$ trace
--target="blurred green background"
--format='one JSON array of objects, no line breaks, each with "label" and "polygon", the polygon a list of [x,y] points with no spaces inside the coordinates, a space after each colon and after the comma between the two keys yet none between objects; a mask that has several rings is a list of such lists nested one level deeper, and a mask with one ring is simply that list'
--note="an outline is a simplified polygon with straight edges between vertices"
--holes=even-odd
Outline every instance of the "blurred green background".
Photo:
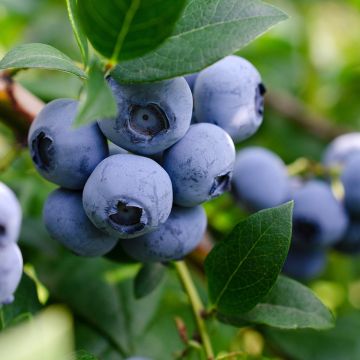
[{"label": "blurred green background", "polygon": [[[0,124],[0,180],[10,185],[18,195],[24,211],[24,225],[20,244],[24,253],[27,274],[34,279],[37,275],[43,284],[37,288],[42,303],[63,302],[70,308],[75,318],[77,346],[93,352],[103,359],[117,359],[117,346],[130,341],[122,332],[127,330],[133,338],[130,348],[144,354],[144,349],[157,359],[169,359],[169,353],[163,354],[164,347],[181,348],[171,318],[179,311],[186,320],[191,316],[185,309],[185,299],[178,297],[178,287],[170,276],[163,287],[165,292],[161,304],[153,299],[160,295],[156,292],[147,303],[128,303],[128,280],[138,270],[136,266],[120,267],[103,260],[88,260],[78,259],[59,248],[46,234],[41,223],[41,213],[44,200],[54,187],[36,174],[26,150],[20,151],[16,159],[6,166],[6,157],[14,146],[14,139],[9,129]],[[272,0],[271,3],[286,11],[291,17],[242,50],[240,54],[254,63],[260,71],[270,94],[277,94],[277,100],[283,100],[281,93],[290,95],[332,126],[357,131],[360,127],[360,0]],[[360,359],[360,264],[360,258],[343,256],[334,252],[329,254],[329,264],[323,275],[309,284],[340,318],[338,328],[324,334],[283,334],[277,332],[247,333],[221,326],[221,332],[214,327],[219,349],[229,337],[233,338],[232,348],[242,347],[260,353],[264,347],[262,335],[283,352],[297,359]],[[39,42],[51,44],[79,62],[80,58],[67,17],[65,2],[61,0],[0,0],[0,57],[16,44],[31,42]],[[289,164],[301,156],[319,161],[323,149],[329,139],[314,134],[269,106],[266,108],[264,124],[254,137],[239,145],[239,147],[255,144],[267,147],[275,151]],[[78,97],[81,82],[75,77],[61,73],[31,70],[21,72],[16,78],[21,84],[46,102],[59,97]],[[207,205],[210,227],[213,237],[222,239],[245,214],[236,207],[229,194]],[[108,310],[119,312],[117,301],[126,302],[128,310],[117,317]],[[132,319],[135,325],[129,326],[124,328],[124,319]],[[155,324],[153,319],[159,308],[164,309]],[[314,339],[319,336],[313,345],[306,343],[310,335]],[[99,308],[103,309],[98,317],[93,312]],[[340,339],[344,343],[343,347],[332,339]],[[135,313],[143,306],[147,309],[139,314]],[[116,297],[112,286],[118,284]],[[84,311],[84,303],[91,308]],[[199,278],[200,287],[204,282]]]}]

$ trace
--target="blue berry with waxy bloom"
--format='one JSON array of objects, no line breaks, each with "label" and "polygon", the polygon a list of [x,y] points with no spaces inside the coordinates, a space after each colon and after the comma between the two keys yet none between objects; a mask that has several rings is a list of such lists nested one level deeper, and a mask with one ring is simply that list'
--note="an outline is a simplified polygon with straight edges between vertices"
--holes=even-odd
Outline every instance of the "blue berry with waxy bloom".
[{"label": "blue berry with waxy bloom", "polygon": [[32,159],[38,172],[46,179],[65,188],[74,189],[82,189],[87,179],[99,162],[108,156],[108,148],[106,140],[100,131],[96,123],[76,128],[73,127],[78,107],[78,102],[70,99],[58,99],[47,104],[37,117],[31,126],[28,138],[28,142]]},{"label": "blue berry with waxy bloom", "polygon": [[182,139],[169,149],[165,151],[163,159],[163,165],[170,177],[173,185],[174,197],[174,203],[180,206],[190,207],[195,206],[220,195],[229,189],[232,175],[235,158],[235,148],[233,142],[228,134],[221,128],[212,124],[204,123],[192,125],[187,133]]},{"label": "blue berry with waxy bloom", "polygon": [[290,182],[284,162],[274,153],[264,148],[258,147],[250,147],[242,150],[237,153],[234,169],[232,183],[232,189],[236,197],[240,203],[249,209],[256,211],[277,206],[287,201],[290,195]]},{"label": "blue berry with waxy bloom", "polygon": [[345,206],[348,212],[354,217],[360,218],[360,153],[355,153],[348,158],[344,166],[343,171],[341,176],[341,180],[343,185],[345,194],[344,199]]},{"label": "blue berry with waxy bloom", "polygon": [[22,211],[19,203],[15,195],[10,188],[5,185],[4,183],[0,182],[0,247],[11,243],[17,242],[19,235],[21,225],[22,215]]},{"label": "blue berry with waxy bloom", "polygon": [[334,248],[340,252],[341,252],[352,255],[356,254],[360,254],[360,221],[355,219],[351,219],[347,229],[344,235],[341,240],[337,243],[335,244]]},{"label": "blue berry with waxy bloom", "polygon": [[195,115],[197,122],[208,122],[219,126],[229,133],[229,134],[235,142],[239,142],[253,135],[258,129],[262,123],[264,110],[264,100],[265,88],[262,82],[260,74],[252,64],[243,58],[236,56],[228,56],[216,63],[200,72],[195,82],[194,95],[194,103]]},{"label": "blue berry with waxy bloom", "polygon": [[118,84],[111,76],[108,81],[116,99],[118,108],[118,114],[115,119],[105,119],[98,121],[101,130],[107,138],[117,145],[125,149],[137,154],[149,155],[161,152],[177,142],[180,138],[184,136],[190,125],[192,114],[193,104],[192,93],[185,79],[181,77],[156,83],[124,85]]},{"label": "blue berry with waxy bloom", "polygon": [[98,256],[102,256],[112,250],[117,243],[118,239],[111,237],[97,229],[88,218],[83,208],[82,201],[82,193],[79,191],[75,191],[63,189],[57,189],[50,194],[45,204],[43,211],[43,217],[45,225],[51,237],[58,241],[68,249],[77,255],[91,257]]},{"label": "blue berry with waxy bloom", "polygon": [[192,92],[194,91],[195,83],[198,76],[198,73],[194,73],[189,75],[184,76],[184,77],[188,84]]},{"label": "blue berry with waxy bloom", "polygon": [[360,153],[360,132],[353,132],[355,133],[350,133],[339,136],[332,141],[327,147],[324,152],[323,157],[323,163],[327,166],[340,166],[345,164],[349,158],[355,153]]},{"label": "blue berry with waxy bloom", "polygon": [[168,220],[155,231],[135,239],[119,240],[121,245],[126,253],[133,258],[141,262],[164,262],[182,259],[197,247],[201,241],[204,235],[206,229],[207,221],[206,215],[204,209],[200,206],[190,208],[186,208],[174,206]]},{"label": "blue berry with waxy bloom", "polygon": [[318,276],[323,272],[326,266],[326,252],[322,249],[308,250],[310,249],[303,249],[291,248],[289,252],[283,268],[283,272],[292,277],[303,280],[309,280]]},{"label": "blue berry with waxy bloom", "polygon": [[140,236],[154,230],[166,221],[171,211],[173,198],[171,181],[164,169],[153,160],[140,156],[129,154],[111,156],[101,162],[90,176],[85,186],[83,194],[83,205],[86,213],[95,226],[111,236],[119,238],[131,238]]},{"label": "blue berry with waxy bloom", "polygon": [[14,299],[14,294],[20,282],[22,275],[23,266],[23,262],[22,255],[18,246],[16,243],[10,243],[0,247],[0,304],[7,304],[11,303]]},{"label": "blue berry with waxy bloom", "polygon": [[324,247],[332,245],[341,239],[345,232],[348,224],[348,217],[342,205],[334,196],[330,187],[326,182],[318,180],[311,180],[298,190],[294,192],[293,201],[294,199],[293,224],[293,242],[296,247],[301,247],[305,249],[312,249]]}]

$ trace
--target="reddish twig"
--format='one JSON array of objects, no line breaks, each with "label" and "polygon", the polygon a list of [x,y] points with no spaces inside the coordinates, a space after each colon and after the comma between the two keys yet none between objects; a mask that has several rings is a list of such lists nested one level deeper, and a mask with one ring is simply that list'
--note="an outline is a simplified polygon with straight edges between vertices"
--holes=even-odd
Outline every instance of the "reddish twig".
[{"label": "reddish twig", "polygon": [[7,71],[0,73],[0,120],[11,129],[12,129],[19,143],[25,146],[28,130],[33,120],[38,113],[43,108],[44,104],[41,100],[25,89],[19,84],[14,81],[9,73]]},{"label": "reddish twig", "polygon": [[340,135],[351,131],[351,129],[347,129],[334,124],[334,121],[332,121],[316,114],[308,108],[308,106],[298,99],[289,93],[274,91],[270,91],[266,96],[266,103],[269,107],[282,116],[291,121],[315,136],[320,139],[328,141],[331,140]]}]

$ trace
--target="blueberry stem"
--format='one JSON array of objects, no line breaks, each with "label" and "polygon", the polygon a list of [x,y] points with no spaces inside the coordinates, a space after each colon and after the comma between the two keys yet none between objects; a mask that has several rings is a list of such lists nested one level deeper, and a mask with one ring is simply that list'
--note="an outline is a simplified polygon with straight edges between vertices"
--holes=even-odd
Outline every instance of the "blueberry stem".
[{"label": "blueberry stem", "polygon": [[184,261],[179,261],[174,263],[176,270],[185,292],[187,293],[193,312],[195,318],[198,331],[200,335],[207,360],[214,360],[214,354],[209,336],[204,319],[203,320],[202,314],[206,311],[202,303],[199,295],[191,277],[191,275]]},{"label": "blueberry stem", "polygon": [[287,169],[289,176],[306,175],[311,175],[338,178],[341,173],[341,167],[337,166],[329,167],[322,164],[303,157],[300,157],[292,163],[287,166]]}]

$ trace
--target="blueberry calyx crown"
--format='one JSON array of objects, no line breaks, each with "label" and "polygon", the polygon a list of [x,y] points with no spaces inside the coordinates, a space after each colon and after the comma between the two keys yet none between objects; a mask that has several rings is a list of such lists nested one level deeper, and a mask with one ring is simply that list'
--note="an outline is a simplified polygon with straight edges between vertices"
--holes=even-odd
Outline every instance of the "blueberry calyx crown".
[{"label": "blueberry calyx crown", "polygon": [[123,201],[118,201],[116,208],[116,212],[109,215],[110,222],[117,228],[120,227],[124,231],[128,233],[134,233],[143,229],[146,225],[143,220],[144,211],[141,207],[130,205]]},{"label": "blueberry calyx crown", "polygon": [[6,234],[6,229],[5,225],[1,224],[0,225],[0,236],[2,236]]},{"label": "blueberry calyx crown", "polygon": [[52,157],[54,152],[53,145],[53,140],[47,135],[42,131],[37,134],[37,136],[32,140],[31,147],[31,155],[34,162],[38,168],[48,172],[52,166]]},{"label": "blueberry calyx crown", "polygon": [[219,196],[230,189],[231,181],[231,172],[228,172],[228,173],[214,177],[214,181],[209,193],[210,197],[214,198],[215,197]]},{"label": "blueberry calyx crown", "polygon": [[316,238],[319,236],[320,230],[319,226],[310,219],[302,218],[298,218],[300,219],[295,219],[293,223],[293,236],[295,241],[300,245],[312,244],[316,244]]},{"label": "blueberry calyx crown", "polygon": [[145,106],[137,105],[132,105],[130,109],[129,128],[136,133],[145,136],[149,137],[153,137],[157,135],[162,132],[166,132],[170,126],[168,119],[164,111],[157,104],[150,103]]},{"label": "blueberry calyx crown", "polygon": [[264,112],[264,96],[266,92],[266,88],[264,84],[262,83],[260,83],[257,87],[256,91],[255,100],[255,108],[258,115],[262,116]]}]

